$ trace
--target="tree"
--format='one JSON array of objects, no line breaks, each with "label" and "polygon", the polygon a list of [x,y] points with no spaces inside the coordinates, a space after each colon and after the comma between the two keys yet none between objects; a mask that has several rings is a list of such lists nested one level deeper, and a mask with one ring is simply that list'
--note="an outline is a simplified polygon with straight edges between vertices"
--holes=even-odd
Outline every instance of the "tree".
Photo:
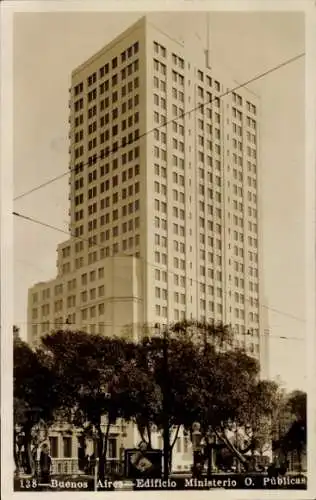
[{"label": "tree", "polygon": [[[142,354],[142,368],[155,388],[155,398],[154,411],[149,414],[142,412],[142,416],[147,419],[146,428],[150,429],[153,424],[162,432],[165,441],[164,454],[166,458],[165,469],[170,469],[172,453],[181,425],[191,426],[192,420],[191,416],[194,405],[193,397],[199,370],[199,355],[195,345],[192,341],[184,338],[172,338],[170,335],[165,346],[166,338],[161,337],[145,338],[140,347]],[[167,347],[168,361],[166,365],[165,353]],[[146,407],[149,401],[144,401]],[[172,431],[176,429],[172,438]]]},{"label": "tree", "polygon": [[[184,338],[188,337],[194,345],[195,354],[190,353],[191,360],[195,355],[197,371],[192,373],[191,386],[186,396],[186,406],[185,413],[187,421],[183,422],[186,428],[190,431],[194,421],[200,422],[205,441],[211,430],[215,434],[244,466],[248,466],[247,461],[243,454],[246,450],[239,449],[227,438],[227,429],[229,422],[233,421],[239,425],[250,424],[253,430],[253,436],[259,438],[260,424],[264,418],[269,418],[276,403],[278,389],[276,384],[259,380],[259,365],[257,361],[246,354],[243,350],[233,349],[232,344],[232,335],[230,329],[224,325],[211,325],[195,322],[191,324],[178,324],[174,330],[181,333]],[[251,447],[256,442],[253,437]]]},{"label": "tree", "polygon": [[297,420],[304,422],[306,422],[307,402],[307,396],[305,392],[297,390],[294,391],[290,393],[286,404],[292,415],[296,417]]},{"label": "tree", "polygon": [[297,455],[299,464],[299,468],[301,471],[302,463],[302,454],[306,446],[306,437],[307,433],[306,428],[307,398],[306,393],[301,391],[293,391],[288,397],[284,407],[290,412],[291,418],[291,422],[288,430],[281,439],[281,448],[287,458],[289,453],[295,451]]},{"label": "tree", "polygon": [[129,363],[122,367],[120,378],[122,409],[122,415],[126,418],[133,421],[136,425],[142,441],[146,442],[149,449],[152,449],[152,426],[157,420],[162,411],[162,390],[156,382],[144,356],[144,352],[141,352],[141,347],[137,346],[135,350],[135,358]]},{"label": "tree", "polygon": [[252,402],[252,411],[248,417],[248,422],[252,431],[251,448],[253,452],[257,452],[262,456],[264,452],[272,446],[272,420],[279,404],[280,390],[278,384],[272,381],[263,381],[259,380],[255,386],[253,392],[249,396]]},{"label": "tree", "polygon": [[[24,448],[26,454],[25,459],[26,471],[29,473],[35,473],[35,465],[31,450],[32,441],[33,441],[32,431],[36,425],[43,421],[48,424],[53,421],[58,399],[56,389],[54,373],[46,366],[42,362],[37,352],[32,350],[27,344],[17,337],[14,341],[14,367],[13,371],[14,389],[14,447],[16,464],[18,468],[18,458],[16,452],[16,443],[19,433],[19,442]],[[21,432],[16,432],[19,427]]]},{"label": "tree", "polygon": [[[141,369],[137,367],[136,362],[137,345],[120,338],[108,338],[82,332],[58,331],[42,339],[46,355],[53,365],[57,376],[60,399],[59,404],[71,423],[83,429],[95,429],[99,463],[99,477],[102,481],[105,477],[108,440],[111,426],[120,418],[127,420],[140,418],[139,409],[141,405],[143,414],[146,406],[142,404],[142,397],[149,393],[152,389]],[[150,413],[150,406],[145,410]],[[148,401],[149,396],[144,399]]]},{"label": "tree", "polygon": [[[163,332],[167,337],[168,359],[167,374],[163,355],[164,337],[145,338],[142,343],[143,357],[145,364],[143,368],[159,387],[162,395],[167,391],[168,401],[168,431],[164,427],[164,414],[162,406],[156,406],[157,413],[151,415],[152,421],[158,428],[168,433],[168,452],[171,454],[180,426],[182,426],[191,433],[193,422],[199,422],[205,439],[211,430],[247,468],[247,460],[237,447],[228,440],[226,430],[230,420],[241,424],[250,423],[258,426],[259,417],[269,416],[272,411],[277,385],[259,380],[259,366],[256,360],[246,355],[244,351],[231,349],[231,333],[228,328],[222,325],[211,325],[195,322],[184,322],[169,326],[167,332]],[[170,442],[171,430],[176,427],[175,438]],[[149,421],[146,428],[150,428]]]},{"label": "tree", "polygon": [[77,331],[58,331],[43,338],[41,350],[36,354],[38,362],[54,376],[55,407],[72,424],[94,435],[99,459],[99,479],[105,478],[107,447],[111,425],[121,418],[136,423],[142,438],[151,446],[151,430],[154,424],[164,434],[165,473],[170,472],[172,451],[177,438],[180,427],[191,433],[193,422],[200,422],[204,439],[212,432],[246,468],[248,463],[241,448],[226,435],[229,422],[236,422],[241,426],[247,423],[252,425],[258,442],[260,428],[255,428],[261,418],[272,413],[277,386],[259,379],[259,366],[256,360],[246,355],[245,351],[233,349],[230,329],[223,325],[211,325],[195,322],[184,322],[167,326],[160,336],[144,337],[140,343],[130,342],[121,338],[109,338]]}]

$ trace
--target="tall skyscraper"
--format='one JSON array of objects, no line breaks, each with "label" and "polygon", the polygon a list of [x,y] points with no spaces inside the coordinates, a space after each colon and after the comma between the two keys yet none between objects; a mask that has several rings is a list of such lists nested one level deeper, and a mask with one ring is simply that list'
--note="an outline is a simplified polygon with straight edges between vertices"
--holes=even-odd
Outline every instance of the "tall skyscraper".
[{"label": "tall skyscraper", "polygon": [[69,107],[70,141],[70,238],[58,247],[58,274],[54,280],[37,284],[29,290],[28,317],[28,340],[36,345],[42,335],[62,325],[97,333],[137,335],[141,324],[164,324],[186,318],[227,323],[234,327],[236,342],[257,358],[260,353],[260,335],[263,331],[260,312],[260,254],[258,188],[258,152],[259,98],[244,86],[232,91],[238,84],[219,69],[210,67],[206,52],[197,40],[178,41],[163,33],[146,19],[142,18],[72,72]]}]

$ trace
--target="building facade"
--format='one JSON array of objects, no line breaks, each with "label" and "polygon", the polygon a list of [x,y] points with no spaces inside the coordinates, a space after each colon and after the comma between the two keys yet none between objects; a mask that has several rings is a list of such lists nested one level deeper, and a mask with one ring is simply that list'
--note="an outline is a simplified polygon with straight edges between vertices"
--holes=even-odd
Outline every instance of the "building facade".
[{"label": "building facade", "polygon": [[210,67],[207,51],[194,40],[178,41],[157,29],[145,16],[72,72],[69,105],[70,238],[58,246],[57,277],[49,282],[37,284],[29,290],[28,309],[28,341],[37,345],[41,336],[55,328],[66,325],[92,333],[129,335],[136,339],[142,324],[164,324],[186,318],[232,324],[236,344],[245,347],[250,355],[263,359],[260,347],[267,344],[260,339],[264,332],[260,310],[260,243],[258,194],[260,101],[258,97],[217,68]]},{"label": "building facade", "polygon": [[[91,330],[104,320],[102,307],[93,310],[95,299],[93,269],[110,262],[111,257],[133,256],[130,274],[124,271],[125,279],[116,284],[116,289],[129,287],[136,266],[142,289],[141,307],[135,307],[128,322],[163,323],[186,318],[221,321],[234,326],[237,341],[247,345],[250,352],[259,356],[260,313],[258,202],[258,98],[245,88],[230,92],[237,84],[206,64],[205,53],[192,44],[173,40],[143,18],[73,72],[70,93],[70,196],[70,231],[73,236],[58,247],[57,278],[51,282],[37,285],[29,291],[29,341],[33,340],[49,330],[54,322],[70,318],[70,323]],[[37,302],[33,303],[38,288],[42,293]],[[111,314],[107,311],[106,322],[112,322]],[[44,288],[51,289],[49,299],[44,292]],[[110,276],[103,274],[107,284]]]}]

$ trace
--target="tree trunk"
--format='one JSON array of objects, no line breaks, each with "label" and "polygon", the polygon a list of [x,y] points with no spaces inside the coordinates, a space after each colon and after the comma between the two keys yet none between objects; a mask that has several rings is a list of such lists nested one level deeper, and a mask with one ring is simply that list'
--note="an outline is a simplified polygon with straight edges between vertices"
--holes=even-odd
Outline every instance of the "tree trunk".
[{"label": "tree trunk", "polygon": [[148,448],[151,449],[152,449],[152,445],[151,434],[150,424],[147,424],[146,428],[147,432],[148,440]]},{"label": "tree trunk", "polygon": [[178,425],[177,427],[173,441],[170,443],[169,450],[169,471],[171,474],[172,470],[172,467],[173,451],[175,444],[177,440],[181,425]]},{"label": "tree trunk", "polygon": [[177,440],[181,425],[178,425],[176,431],[175,436],[173,441],[170,445],[170,450],[172,451],[175,444]]},{"label": "tree trunk", "polygon": [[98,436],[97,438],[97,442],[98,460],[99,460],[98,465],[98,479],[103,482],[104,482],[105,478],[105,466],[103,450],[104,446],[104,438],[101,427],[101,426],[100,422],[96,427]]},{"label": "tree trunk", "polygon": [[17,433],[14,429],[14,440],[13,444],[14,448],[14,459],[17,475],[19,472],[19,460],[20,448],[17,441]]},{"label": "tree trunk", "polygon": [[[31,441],[28,442],[27,453],[30,465],[31,472],[32,476],[35,476],[37,472],[36,467],[36,458],[34,460],[31,449]],[[36,457],[36,454],[35,456]]]},{"label": "tree trunk", "polygon": [[170,431],[169,427],[167,431],[166,427],[163,431],[163,461],[164,473],[163,475],[165,480],[168,479],[170,470],[169,468],[170,460],[169,461],[170,453]]},{"label": "tree trunk", "polygon": [[171,475],[172,471],[172,461],[173,457],[172,455],[172,451],[173,450],[169,449],[169,472]]},{"label": "tree trunk", "polygon": [[36,465],[34,462],[33,457],[31,451],[31,427],[28,426],[23,429],[24,431],[24,437],[23,441],[24,451],[25,461],[26,459],[25,468],[25,473],[35,475],[36,471]]},{"label": "tree trunk", "polygon": [[108,440],[110,431],[111,423],[110,419],[108,419],[105,436],[104,435],[103,456],[104,470],[106,473],[107,459],[107,454]]},{"label": "tree trunk", "polygon": [[148,444],[146,439],[145,432],[145,426],[138,420],[136,420],[137,429],[140,435],[142,441],[143,441]]},{"label": "tree trunk", "polygon": [[206,434],[204,437],[206,443],[205,450],[205,458],[207,462],[207,478],[210,478],[212,473],[212,455],[213,451],[212,450],[212,446],[209,444],[208,437]]}]

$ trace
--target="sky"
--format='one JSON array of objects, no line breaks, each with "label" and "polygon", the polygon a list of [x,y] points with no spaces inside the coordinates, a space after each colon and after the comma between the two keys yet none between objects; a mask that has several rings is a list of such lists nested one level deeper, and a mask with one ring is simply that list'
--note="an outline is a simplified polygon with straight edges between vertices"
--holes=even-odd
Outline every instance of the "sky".
[{"label": "sky", "polygon": [[[262,311],[268,315],[270,330],[270,376],[278,377],[288,389],[306,388],[305,297],[305,227],[304,87],[304,57],[256,82],[249,87],[260,95],[262,112],[260,136],[260,187],[262,247],[264,268],[263,273],[265,296],[262,300]],[[140,12],[106,13],[74,13],[15,13],[14,26],[14,197],[19,195],[68,170],[68,102],[71,71],[144,14]],[[215,65],[220,63],[238,82],[243,82],[305,51],[304,16],[299,13],[213,12],[209,14],[211,39],[211,58]],[[27,319],[27,291],[34,283],[54,278],[56,274],[56,246],[68,236],[15,217],[14,222],[14,322],[20,327],[22,339],[26,337]],[[68,177],[64,176],[59,180],[14,202],[14,210],[43,222],[68,230]],[[156,12],[149,15],[152,22],[175,38],[184,38],[188,32],[195,33],[201,41],[206,40],[206,14],[202,12]]]}]

